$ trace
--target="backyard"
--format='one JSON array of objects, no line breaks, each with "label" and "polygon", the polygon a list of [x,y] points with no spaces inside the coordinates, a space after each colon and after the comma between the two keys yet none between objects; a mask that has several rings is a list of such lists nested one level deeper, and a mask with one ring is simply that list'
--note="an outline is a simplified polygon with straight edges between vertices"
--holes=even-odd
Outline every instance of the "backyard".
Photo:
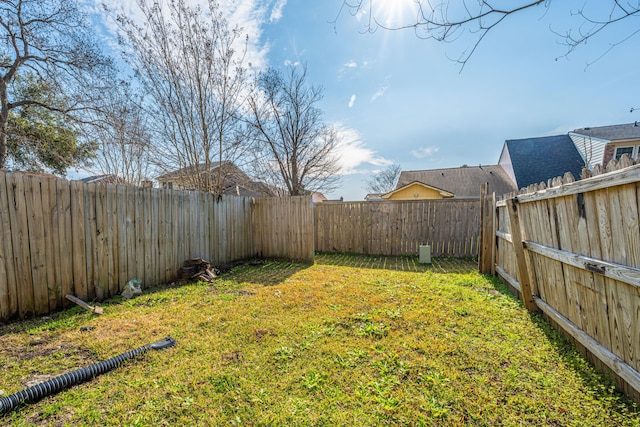
[{"label": "backyard", "polygon": [[317,254],[314,266],[277,261],[256,261],[240,265],[212,282],[147,289],[143,295],[125,302],[119,297],[101,303],[105,314],[99,316],[75,307],[48,317],[0,325],[0,398],[34,384],[172,335],[177,346],[141,356],[108,373],[0,417],[1,425],[301,425],[373,425],[638,426],[640,419],[636,406],[614,391],[610,382],[598,373],[541,317],[529,314],[498,280],[479,274],[474,260],[435,258],[432,266],[418,264],[415,257],[377,257]]}]

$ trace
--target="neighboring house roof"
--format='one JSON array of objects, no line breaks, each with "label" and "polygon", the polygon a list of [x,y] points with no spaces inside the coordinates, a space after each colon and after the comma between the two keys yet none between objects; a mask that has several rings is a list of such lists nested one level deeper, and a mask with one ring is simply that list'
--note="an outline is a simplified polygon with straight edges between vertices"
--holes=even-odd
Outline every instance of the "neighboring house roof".
[{"label": "neighboring house roof", "polygon": [[401,187],[398,187],[394,190],[381,196],[382,199],[387,199],[391,198],[395,194],[404,190],[407,188],[414,186],[418,186],[426,188],[434,191],[440,194],[444,198],[449,198],[454,197],[454,194],[445,190],[417,181],[413,181]]},{"label": "neighboring house roof", "polygon": [[365,200],[368,201],[376,201],[383,200],[382,198],[382,194],[380,193],[370,193],[365,196]]},{"label": "neighboring house roof", "polygon": [[592,137],[612,142],[628,140],[635,140],[640,139],[640,125],[637,121],[633,123],[595,127],[587,127],[575,130],[571,133]]},{"label": "neighboring house roof", "polygon": [[[247,197],[268,197],[282,195],[282,190],[270,185],[260,182],[254,181],[235,165],[231,162],[212,162],[209,167],[208,174],[215,174],[221,164],[223,178],[221,194],[235,195]],[[189,186],[189,182],[188,178],[201,175],[207,172],[207,168],[205,164],[197,165],[183,168],[167,173],[156,178],[161,183],[170,183],[168,182],[182,183],[184,188]]]},{"label": "neighboring house roof", "polygon": [[[171,181],[177,178],[181,178],[187,176],[191,176],[207,172],[206,164],[202,163],[201,164],[189,166],[172,171],[171,171],[155,178],[161,182],[166,182]],[[209,165],[209,172],[214,170],[222,163],[218,162],[211,162]],[[223,164],[228,162],[222,162]],[[229,165],[233,165],[230,162]]]},{"label": "neighboring house roof", "polygon": [[419,182],[435,188],[443,190],[453,194],[455,198],[478,198],[480,195],[480,185],[484,183],[489,183],[489,192],[495,192],[500,195],[514,191],[516,188],[513,182],[500,165],[491,165],[489,166],[480,166],[440,169],[413,171],[402,171],[398,180],[396,190],[413,182]]},{"label": "neighboring house roof", "polygon": [[117,176],[112,174],[105,174],[101,175],[97,175],[86,177],[79,180],[86,183],[94,183],[115,184],[123,184],[127,182],[123,179]]},{"label": "neighboring house roof", "polygon": [[312,198],[312,203],[319,203],[327,200],[326,196],[323,194],[319,192],[315,191],[311,191],[310,194]]},{"label": "neighboring house roof", "polygon": [[605,161],[605,148],[607,144],[611,143],[640,140],[640,124],[637,122],[624,124],[595,127],[585,127],[568,133],[590,169],[597,164],[603,164]]},{"label": "neighboring house roof", "polygon": [[568,134],[554,136],[509,140],[505,141],[499,164],[503,167],[510,177],[517,184],[517,188],[523,188],[532,184],[547,183],[548,179],[562,176],[567,172],[571,172],[576,179],[580,178],[582,168],[585,162]]}]

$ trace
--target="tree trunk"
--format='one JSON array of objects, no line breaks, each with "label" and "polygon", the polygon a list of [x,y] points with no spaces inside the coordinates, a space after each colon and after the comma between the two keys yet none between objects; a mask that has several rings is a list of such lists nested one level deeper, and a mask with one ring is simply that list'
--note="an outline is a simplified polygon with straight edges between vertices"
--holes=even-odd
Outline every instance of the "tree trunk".
[{"label": "tree trunk", "polygon": [[9,117],[9,106],[6,85],[3,84],[0,90],[0,169],[6,168],[7,159],[8,155],[7,138],[7,132]]},{"label": "tree trunk", "polygon": [[0,169],[2,169],[6,167],[6,163],[8,154],[7,144],[6,123],[0,130]]}]

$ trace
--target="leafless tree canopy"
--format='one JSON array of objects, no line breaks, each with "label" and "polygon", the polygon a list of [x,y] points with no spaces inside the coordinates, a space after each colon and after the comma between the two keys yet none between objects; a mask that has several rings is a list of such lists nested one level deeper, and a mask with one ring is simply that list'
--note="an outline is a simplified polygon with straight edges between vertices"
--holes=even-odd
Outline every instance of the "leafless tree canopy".
[{"label": "leafless tree canopy", "polygon": [[[213,166],[229,161],[236,163],[242,162],[246,145],[242,143],[241,127],[242,111],[248,92],[245,65],[246,42],[240,28],[232,28],[223,16],[219,6],[214,0],[209,0],[207,10],[189,6],[182,0],[170,0],[165,4],[148,0],[137,1],[147,21],[142,27],[123,15],[117,18],[124,33],[123,42],[125,53],[149,97],[146,105],[153,117],[155,144],[159,152],[157,158],[160,170],[209,171]],[[207,172],[193,175],[193,188],[220,194],[224,179],[222,168],[218,168],[214,176]],[[188,180],[191,176],[182,176],[182,181]]]},{"label": "leafless tree canopy", "polygon": [[114,175],[129,184],[140,186],[144,180],[149,180],[153,171],[151,167],[154,159],[148,120],[150,119],[143,109],[142,104],[143,100],[140,95],[136,95],[129,82],[122,82],[105,97],[104,110],[99,113],[101,126],[95,127],[93,136],[98,146],[98,151],[95,160],[95,165],[102,174]]},{"label": "leafless tree canopy", "polygon": [[396,186],[402,167],[398,164],[393,164],[388,166],[388,167],[373,175],[367,180],[365,189],[370,193],[384,194],[394,190]]},{"label": "leafless tree canopy", "polygon": [[323,90],[319,87],[307,85],[306,67],[301,70],[296,67],[290,67],[286,76],[274,69],[269,69],[258,77],[258,90],[250,100],[250,116],[249,123],[250,133],[255,144],[255,153],[254,173],[261,179],[272,185],[286,189],[289,195],[302,195],[310,191],[331,191],[336,188],[339,178],[338,174],[340,170],[336,154],[337,136],[336,131],[322,120],[322,113],[317,104],[323,98]]},{"label": "leafless tree canopy", "polygon": [[[548,8],[553,3],[567,8],[567,16],[579,16],[583,23],[577,28],[571,28],[561,31],[552,29],[567,47],[567,55],[607,28],[628,18],[640,15],[640,3],[636,0],[623,1],[615,0],[586,0],[567,6],[565,2],[557,2],[550,0],[515,0],[511,1],[493,0],[414,0],[416,9],[415,20],[392,27],[386,26],[382,18],[375,15],[376,4],[383,0],[344,0],[336,19],[346,11],[353,15],[360,14],[367,16],[366,31],[373,32],[379,28],[392,30],[412,29],[419,38],[432,39],[445,42],[455,41],[465,35],[470,35],[474,38],[469,47],[459,56],[458,61],[464,65],[473,54],[488,32],[512,15],[521,13],[529,9],[538,8]],[[640,32],[640,28],[628,34],[620,34],[618,39],[611,43],[610,49]]]},{"label": "leafless tree canopy", "polygon": [[[45,110],[52,114],[63,115],[66,121],[73,119],[75,124],[83,124],[86,119],[85,112],[96,108],[112,74],[112,62],[103,55],[93,36],[85,17],[78,11],[75,0],[5,0],[0,3],[0,168],[5,167],[7,160],[7,127],[10,117],[10,112],[29,107]],[[37,91],[24,90],[23,82],[29,82]]]}]

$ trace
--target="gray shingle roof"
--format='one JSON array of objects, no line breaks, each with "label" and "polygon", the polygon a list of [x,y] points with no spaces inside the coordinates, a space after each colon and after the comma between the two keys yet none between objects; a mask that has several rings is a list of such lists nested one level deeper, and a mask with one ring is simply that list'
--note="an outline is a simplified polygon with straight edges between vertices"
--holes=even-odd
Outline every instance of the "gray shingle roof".
[{"label": "gray shingle roof", "polygon": [[595,127],[587,127],[574,130],[573,133],[592,137],[610,141],[616,141],[634,139],[640,139],[640,123],[635,122],[633,123]]},{"label": "gray shingle roof", "polygon": [[491,165],[489,166],[476,166],[456,168],[438,169],[414,171],[402,171],[398,180],[396,189],[400,188],[410,183],[415,181],[453,193],[455,198],[478,198],[480,195],[480,185],[486,182],[489,182],[489,192],[495,192],[499,195],[505,194],[516,189],[515,185],[508,176],[502,167],[498,165]]},{"label": "gray shingle roof", "polygon": [[567,172],[571,172],[575,178],[579,179],[584,162],[570,137],[566,135],[510,140],[504,142],[509,153],[518,187],[522,188],[532,184],[537,184],[541,182],[547,183],[548,179],[562,176]]}]

